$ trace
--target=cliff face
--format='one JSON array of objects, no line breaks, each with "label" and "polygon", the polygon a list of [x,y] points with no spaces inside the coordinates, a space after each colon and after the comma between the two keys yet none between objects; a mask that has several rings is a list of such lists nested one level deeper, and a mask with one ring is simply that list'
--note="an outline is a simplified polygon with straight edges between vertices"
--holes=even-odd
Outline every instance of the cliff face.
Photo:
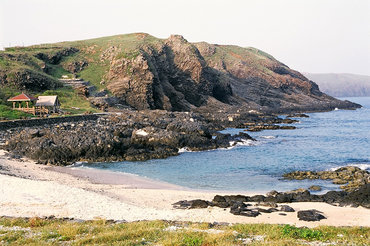
[{"label": "cliff face", "polygon": [[173,35],[164,40],[153,37],[147,34],[139,33],[82,41],[55,44],[49,49],[40,50],[38,46],[27,49],[28,55],[33,57],[40,65],[39,73],[49,74],[55,77],[65,73],[73,73],[87,80],[100,89],[106,89],[122,104],[126,104],[137,109],[163,109],[175,111],[187,111],[199,108],[213,109],[233,106],[245,109],[256,109],[269,111],[312,110],[328,110],[337,108],[351,108],[357,105],[335,99],[320,92],[318,86],[298,72],[291,69],[278,61],[271,56],[255,48],[243,48],[235,46],[217,45],[205,43],[190,43],[180,35]]},{"label": "cliff face", "polygon": [[120,97],[128,104],[138,109],[162,109],[180,111],[187,111],[201,106],[211,107],[215,104],[225,104],[257,109],[277,111],[304,110],[328,110],[337,107],[352,107],[352,104],[339,101],[320,92],[318,86],[298,72],[293,70],[262,51],[252,48],[244,48],[233,46],[214,45],[206,43],[190,43],[181,36],[174,35],[156,45],[142,45],[138,51],[138,55],[134,58],[122,58],[118,59],[112,58],[110,68],[106,77],[107,81],[107,88],[116,96]]}]

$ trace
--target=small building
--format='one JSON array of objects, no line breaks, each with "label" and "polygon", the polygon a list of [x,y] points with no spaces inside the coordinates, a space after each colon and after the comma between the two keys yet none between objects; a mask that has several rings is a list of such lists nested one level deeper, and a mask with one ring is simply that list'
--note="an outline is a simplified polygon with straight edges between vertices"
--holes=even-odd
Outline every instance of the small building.
[{"label": "small building", "polygon": [[[37,100],[38,99],[34,97],[26,94],[25,93],[21,93],[21,94],[7,100],[8,101],[13,103],[13,110],[16,110],[34,114],[34,115],[36,114],[35,109],[35,108],[32,104],[36,102]],[[23,104],[25,101],[26,105]]]},{"label": "small building", "polygon": [[58,113],[60,109],[60,103],[58,97],[59,96],[39,96],[35,105],[38,111],[45,113]]}]

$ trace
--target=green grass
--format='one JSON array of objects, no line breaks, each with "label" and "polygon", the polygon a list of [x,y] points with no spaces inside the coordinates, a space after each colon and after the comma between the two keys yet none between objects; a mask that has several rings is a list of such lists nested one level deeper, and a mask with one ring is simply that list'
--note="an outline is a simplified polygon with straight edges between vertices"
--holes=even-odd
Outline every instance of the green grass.
[{"label": "green grass", "polygon": [[94,113],[99,112],[101,111],[97,109],[92,107],[88,100],[77,94],[78,93],[72,89],[74,88],[68,87],[63,87],[56,90],[48,90],[36,95],[37,96],[44,95],[42,96],[53,95],[57,95],[61,104],[61,109],[66,112],[68,112],[71,114],[80,114],[84,113],[88,111]]},{"label": "green grass", "polygon": [[[334,243],[338,245],[368,245],[370,238],[370,228],[366,227],[319,227],[314,229],[302,228],[291,226],[259,224],[239,224],[231,226],[216,226],[210,229],[207,223],[176,223],[177,230],[168,230],[175,222],[159,221],[146,221],[117,224],[110,223],[104,220],[87,221],[80,223],[55,219],[47,220],[37,218],[23,219],[0,218],[0,244],[9,245],[178,245],[189,246],[212,245],[243,245],[249,240],[252,245],[303,245],[313,241],[317,242]],[[212,233],[215,229],[218,233]]]},{"label": "green grass", "polygon": [[78,75],[85,80],[90,81],[91,84],[95,86],[98,90],[105,88],[103,84],[102,86],[100,83],[103,79],[103,76],[108,72],[109,68],[109,66],[105,64],[93,63],[91,64],[89,64],[85,69],[81,71]]},{"label": "green grass", "polygon": [[65,70],[62,66],[58,65],[52,65],[50,64],[48,65],[49,69],[48,74],[55,78],[59,79],[62,78],[63,75],[72,76],[72,74],[68,71]]},{"label": "green grass", "polygon": [[25,113],[20,111],[14,110],[10,107],[5,105],[0,104],[0,120],[7,120],[22,119],[31,117],[35,117],[31,114]]}]

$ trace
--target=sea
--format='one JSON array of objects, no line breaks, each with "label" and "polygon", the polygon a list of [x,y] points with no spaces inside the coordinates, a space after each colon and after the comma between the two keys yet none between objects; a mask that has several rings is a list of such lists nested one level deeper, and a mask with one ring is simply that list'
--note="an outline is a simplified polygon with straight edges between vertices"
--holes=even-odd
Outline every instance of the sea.
[{"label": "sea", "polygon": [[[328,181],[314,180],[286,180],[282,178],[283,173],[299,170],[309,170],[313,171],[330,170],[345,166],[356,166],[370,171],[370,97],[355,97],[351,98],[339,98],[362,104],[362,108],[355,110],[336,110],[329,112],[309,113],[310,118],[296,118],[300,122],[293,124],[298,128],[294,130],[267,130],[259,132],[247,132],[258,141],[248,141],[231,148],[197,152],[190,152],[182,149],[180,155],[164,159],[158,159],[139,162],[131,162],[97,163],[84,165],[84,168],[93,168],[133,174],[194,189],[218,191],[267,192],[272,190],[285,191],[300,188],[307,188],[313,184],[320,185],[323,189],[319,194],[331,190],[339,190],[339,186]],[[237,134],[245,129],[224,129],[224,133]]]}]

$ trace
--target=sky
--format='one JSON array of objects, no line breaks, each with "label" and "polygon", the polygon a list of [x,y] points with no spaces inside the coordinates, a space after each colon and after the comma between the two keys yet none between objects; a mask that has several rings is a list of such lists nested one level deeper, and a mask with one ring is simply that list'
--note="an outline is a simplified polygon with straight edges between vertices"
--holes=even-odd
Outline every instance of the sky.
[{"label": "sky", "polygon": [[244,47],[252,46],[267,52],[291,68],[301,72],[324,73],[350,73],[370,75],[370,0],[209,0],[50,0],[0,0],[0,48],[12,46],[25,46],[35,44],[77,40],[113,35],[138,32],[144,32],[160,38],[166,38],[172,34],[181,34],[190,42],[204,41],[219,44],[232,44]]}]

